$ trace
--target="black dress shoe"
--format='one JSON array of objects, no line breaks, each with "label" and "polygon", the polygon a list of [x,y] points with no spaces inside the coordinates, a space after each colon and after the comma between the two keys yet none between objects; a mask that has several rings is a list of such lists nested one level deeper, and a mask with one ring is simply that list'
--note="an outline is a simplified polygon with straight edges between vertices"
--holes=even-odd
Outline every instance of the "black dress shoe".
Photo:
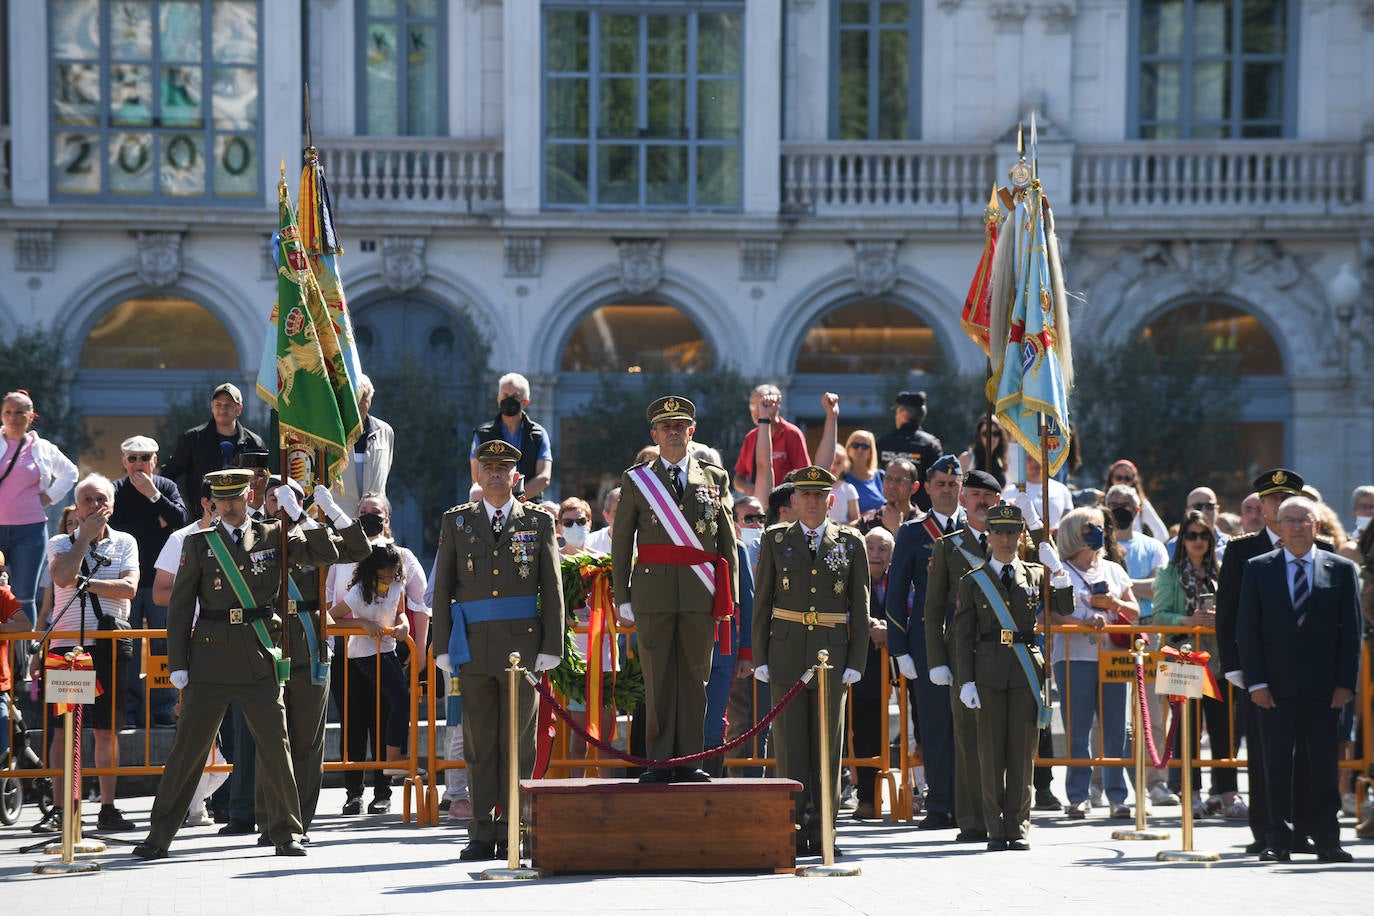
[{"label": "black dress shoe", "polygon": [[1256,840],[1246,845],[1245,852],[1249,854],[1257,854],[1262,852],[1266,848],[1266,844],[1262,841]]},{"label": "black dress shoe", "polygon": [[476,841],[471,841],[460,853],[459,857],[460,861],[476,861],[489,860],[497,858],[493,844]]},{"label": "black dress shoe", "polygon": [[638,780],[639,784],[667,784],[673,782],[673,771],[669,769],[647,769],[640,776]]},{"label": "black dress shoe", "polygon": [[145,860],[153,860],[166,858],[168,854],[167,850],[149,843],[145,842],[134,847],[131,853],[135,856]]},{"label": "black dress shoe", "polygon": [[256,845],[260,847],[266,847],[274,845],[271,839],[267,833],[263,833],[258,836]]},{"label": "black dress shoe", "polygon": [[1296,853],[1315,855],[1318,854],[1318,850],[1309,837],[1294,837],[1290,852]]},{"label": "black dress shoe", "polygon": [[231,820],[219,830],[217,834],[226,836],[239,835],[249,835],[257,832],[255,824],[251,822],[245,822]]},{"label": "black dress shoe", "polygon": [[1018,838],[1010,838],[1006,840],[1006,849],[1013,851],[1028,851],[1030,848],[1029,842],[1024,839]]},{"label": "black dress shoe", "polygon": [[383,797],[374,797],[367,807],[368,813],[373,814],[389,813],[391,809],[391,800],[389,796]]},{"label": "black dress shoe", "polygon": [[683,767],[674,769],[672,781],[677,782],[706,783],[711,781],[711,775],[699,768]]},{"label": "black dress shoe", "polygon": [[286,856],[297,857],[306,856],[307,852],[304,847],[298,842],[293,840],[276,845],[275,854],[278,856]]},{"label": "black dress shoe", "polygon": [[1005,851],[1008,847],[1007,840],[1000,838],[995,838],[987,841],[986,851]]},{"label": "black dress shoe", "polygon": [[1287,862],[1291,861],[1291,852],[1287,849],[1276,849],[1272,847],[1265,847],[1259,854],[1259,860],[1265,862]]},{"label": "black dress shoe", "polygon": [[918,826],[918,829],[924,830],[937,829],[951,829],[957,827],[957,822],[953,816],[946,813],[932,812],[923,819]]},{"label": "black dress shoe", "polygon": [[351,796],[346,799],[341,812],[342,815],[357,815],[361,813],[362,809],[362,798],[359,796]]},{"label": "black dress shoe", "polygon": [[306,846],[311,846],[311,840],[308,834],[302,833],[300,840],[301,845]]},{"label": "black dress shoe", "polygon": [[986,830],[976,829],[962,829],[955,838],[955,842],[983,842],[988,840],[988,834]]},{"label": "black dress shoe", "polygon": [[1353,855],[1349,852],[1338,846],[1331,847],[1316,847],[1315,851],[1318,861],[1332,863],[1349,863],[1354,861]]}]

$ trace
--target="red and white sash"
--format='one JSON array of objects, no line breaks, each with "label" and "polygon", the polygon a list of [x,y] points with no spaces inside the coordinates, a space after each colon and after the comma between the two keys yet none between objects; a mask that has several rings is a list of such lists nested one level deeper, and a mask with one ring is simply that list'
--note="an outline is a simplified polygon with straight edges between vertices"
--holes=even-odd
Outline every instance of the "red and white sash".
[{"label": "red and white sash", "polygon": [[[705,551],[700,540],[662,480],[645,464],[631,469],[628,474],[643,494],[660,519],[665,530],[675,545]],[[715,576],[712,564],[700,563],[690,567],[707,590],[708,594],[714,596],[716,592]]]}]

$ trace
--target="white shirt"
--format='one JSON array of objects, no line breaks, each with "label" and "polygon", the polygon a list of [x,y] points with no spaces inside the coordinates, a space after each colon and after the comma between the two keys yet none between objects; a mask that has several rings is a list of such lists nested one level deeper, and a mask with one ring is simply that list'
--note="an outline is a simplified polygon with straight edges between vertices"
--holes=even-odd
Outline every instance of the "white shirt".
[{"label": "white shirt", "polygon": [[607,554],[611,552],[611,540],[612,526],[607,526],[589,533],[584,548],[589,552]]},{"label": "white shirt", "polygon": [[949,520],[953,519],[953,527],[948,529],[951,532],[958,529],[960,522],[957,516],[945,516],[932,508],[929,512],[937,523],[941,531],[946,531]]},{"label": "white shirt", "polygon": [[[376,596],[371,604],[364,601],[361,583],[351,585],[343,600],[354,617],[370,621],[385,627],[395,626],[398,620],[398,612],[402,590],[399,583],[393,583],[385,596]],[[378,638],[367,635],[349,635],[347,647],[347,657],[351,659],[369,657],[378,654],[379,648],[382,653],[393,652],[396,647],[396,639],[388,634]]]},{"label": "white shirt", "polygon": [[[1108,613],[1092,607],[1090,603],[1092,585],[1106,581],[1109,594],[1119,597],[1131,589],[1131,580],[1126,571],[1117,563],[1099,558],[1085,573],[1066,561],[1064,567],[1073,591],[1074,603],[1072,617],[1084,622],[1089,622],[1099,613]],[[1067,661],[1097,661],[1105,637],[1096,635],[1073,634],[1068,637]],[[1056,635],[1052,655],[1052,662],[1065,661],[1065,635]]]},{"label": "white shirt", "polygon": [[1297,561],[1301,560],[1304,564],[1304,573],[1307,584],[1307,592],[1310,597],[1315,566],[1315,544],[1301,557],[1292,554],[1287,547],[1282,548],[1285,560],[1285,567],[1291,601],[1295,596],[1296,575],[1298,570]]},{"label": "white shirt", "polygon": [[483,499],[483,504],[489,523],[494,519],[495,513],[499,510],[502,514],[502,522],[503,528],[508,521],[515,503],[514,497],[511,497],[503,506],[497,507]]},{"label": "white shirt", "polygon": [[[109,558],[111,563],[93,569],[91,578],[96,581],[110,581],[120,579],[130,571],[139,572],[138,544],[131,535],[106,527],[106,538],[90,544],[89,552]],[[80,631],[83,620],[83,602],[79,600],[67,604],[77,592],[74,585],[55,587],[53,610],[57,622],[55,630]],[[98,596],[102,612],[106,615],[128,621],[130,615],[131,599]],[[47,554],[49,567],[53,560],[70,552],[74,542],[67,534],[55,535],[48,543]],[[98,621],[89,595],[84,604],[84,627],[87,632],[95,632],[98,628]],[[51,644],[55,646],[70,646],[78,643],[76,638],[54,638]],[[88,569],[94,565],[88,560]]]}]

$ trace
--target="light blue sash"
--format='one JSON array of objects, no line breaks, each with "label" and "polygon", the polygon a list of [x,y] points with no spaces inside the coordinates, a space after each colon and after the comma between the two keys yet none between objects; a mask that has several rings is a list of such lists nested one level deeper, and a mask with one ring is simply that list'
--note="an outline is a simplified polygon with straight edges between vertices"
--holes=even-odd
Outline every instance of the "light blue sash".
[{"label": "light blue sash", "polygon": [[450,605],[452,624],[448,649],[451,664],[455,667],[471,661],[471,652],[466,632],[466,626],[472,623],[533,618],[538,616],[538,606],[537,595],[490,598],[469,602],[455,602]]},{"label": "light blue sash", "polygon": [[[986,564],[980,566],[969,574],[988,600],[1003,629],[1014,631],[1018,630],[1005,599],[998,587],[993,581]],[[1037,699],[1038,711],[1038,723],[1041,728],[1049,726],[1052,722],[1052,713],[1044,698],[1041,687],[1028,647],[1020,642],[1014,642],[1012,647],[1024,673],[1030,688]]]}]

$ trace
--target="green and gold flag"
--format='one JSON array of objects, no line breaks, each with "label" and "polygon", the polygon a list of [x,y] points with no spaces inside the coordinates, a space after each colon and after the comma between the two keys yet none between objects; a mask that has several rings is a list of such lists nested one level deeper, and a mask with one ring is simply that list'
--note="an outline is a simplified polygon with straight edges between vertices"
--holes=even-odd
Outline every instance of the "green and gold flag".
[{"label": "green and gold flag", "polygon": [[[286,454],[305,448],[324,450],[326,467],[317,469],[319,479],[335,480],[348,464],[352,445],[362,432],[354,391],[328,311],[301,241],[284,177],[279,183],[279,225],[277,255],[278,294],[271,318],[275,328],[275,384],[266,383],[260,374],[258,392],[277,411]],[[297,476],[293,467],[287,473]]]}]

